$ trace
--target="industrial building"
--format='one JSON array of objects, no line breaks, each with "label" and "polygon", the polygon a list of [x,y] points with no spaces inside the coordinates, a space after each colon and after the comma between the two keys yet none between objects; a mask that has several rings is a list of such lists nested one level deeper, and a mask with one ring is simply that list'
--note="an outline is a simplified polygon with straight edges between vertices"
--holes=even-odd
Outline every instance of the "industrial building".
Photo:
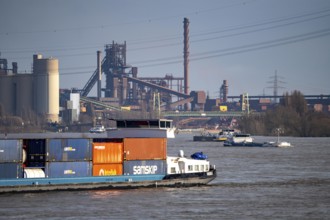
[{"label": "industrial building", "polygon": [[[13,62],[10,69],[6,59],[0,59],[0,112],[7,114],[24,118],[32,112],[50,122],[67,122],[68,124],[79,121],[80,112],[86,112],[86,106],[97,106],[99,115],[95,115],[95,111],[90,111],[95,125],[95,118],[99,118],[105,115],[109,118],[128,118],[128,114],[117,114],[125,111],[142,113],[159,112],[155,115],[160,117],[160,112],[171,112],[193,111],[198,112],[211,111],[218,112],[243,111],[247,112],[252,111],[262,112],[272,108],[277,104],[276,99],[281,98],[274,91],[274,96],[250,96],[246,93],[238,96],[228,96],[229,86],[227,80],[223,80],[218,99],[210,99],[204,91],[192,91],[189,82],[189,21],[186,17],[183,22],[184,31],[183,52],[183,77],[174,76],[168,73],[163,77],[141,77],[137,68],[127,64],[126,54],[127,44],[114,42],[105,45],[104,54],[100,51],[96,53],[97,67],[83,88],[67,89],[60,89],[59,82],[59,61],[55,58],[44,58],[39,54],[33,55],[33,69],[31,73],[18,73],[17,63]],[[317,111],[330,112],[330,95],[321,96],[306,96],[310,109]],[[92,98],[89,93],[96,84],[98,93]],[[105,77],[105,85],[102,85],[102,77]],[[224,117],[220,113],[213,117]],[[175,117],[180,117],[180,114],[175,114]]]},{"label": "industrial building", "polygon": [[[92,75],[84,87],[79,91],[81,96],[86,97],[89,93],[95,84],[97,84],[97,100],[116,106],[129,106],[129,108],[149,112],[157,108],[168,111],[177,109],[192,110],[202,110],[205,103],[206,96],[204,91],[194,91],[190,94],[189,83],[189,21],[186,17],[184,20],[184,47],[183,52],[184,56],[183,73],[184,77],[175,77],[171,74],[167,74],[163,77],[142,77],[138,76],[138,67],[133,67],[127,63],[126,56],[126,52],[127,46],[125,41],[123,44],[115,43],[105,45],[105,56],[101,60],[101,51],[97,51],[97,68]],[[101,81],[103,73],[106,78],[106,85],[102,88]]]},{"label": "industrial building", "polygon": [[[184,78],[180,77],[174,77],[168,74],[164,77],[138,77],[138,68],[130,66],[126,62],[126,42],[123,44],[119,44],[114,42],[105,46],[105,57],[101,60],[101,51],[97,52],[98,67],[92,75],[89,80],[80,92],[81,96],[85,97],[89,95],[89,93],[95,84],[97,84],[97,95],[96,99],[117,107],[124,106],[129,106],[133,109],[145,111],[149,111],[158,103],[154,103],[159,96],[159,103],[163,109],[171,110],[171,108],[175,108],[172,102],[173,95],[177,97],[176,100],[182,100],[178,105],[179,105],[185,102],[191,102],[190,95],[183,92],[184,89],[183,84]],[[101,85],[101,78],[104,73],[106,80],[106,84],[103,88]]]},{"label": "industrial building", "polygon": [[33,55],[33,73],[17,73],[17,63],[12,63],[12,69],[8,69],[7,60],[5,59],[0,59],[0,103],[4,112],[13,115],[23,117],[33,112],[44,117],[48,122],[59,122],[59,64],[57,59],[53,58],[44,58],[39,54],[37,55]]}]

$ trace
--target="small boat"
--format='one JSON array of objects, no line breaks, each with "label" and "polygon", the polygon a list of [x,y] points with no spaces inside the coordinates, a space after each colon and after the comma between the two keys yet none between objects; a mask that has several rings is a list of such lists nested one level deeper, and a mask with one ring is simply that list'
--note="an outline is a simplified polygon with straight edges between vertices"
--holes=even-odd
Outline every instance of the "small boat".
[{"label": "small boat", "polygon": [[262,145],[265,147],[282,147],[280,148],[292,147],[291,143],[283,141],[278,141],[280,142],[276,141],[277,142],[269,141],[271,142],[266,142]]},{"label": "small boat", "polygon": [[106,131],[105,127],[102,125],[98,125],[94,127],[89,130],[90,133],[102,133]]},{"label": "small boat", "polygon": [[291,143],[284,141],[280,141],[280,137],[279,139],[280,133],[282,133],[282,129],[278,128],[275,129],[275,130],[277,134],[277,140],[274,142],[267,142],[263,145],[267,146],[278,147],[284,148],[288,147],[292,147]]},{"label": "small boat", "polygon": [[276,142],[275,145],[277,147],[291,147],[291,143],[283,141],[281,142]]},{"label": "small boat", "polygon": [[230,138],[235,134],[235,130],[233,129],[223,129],[219,134],[218,139],[217,137],[215,141],[218,141],[222,142],[226,141]]}]

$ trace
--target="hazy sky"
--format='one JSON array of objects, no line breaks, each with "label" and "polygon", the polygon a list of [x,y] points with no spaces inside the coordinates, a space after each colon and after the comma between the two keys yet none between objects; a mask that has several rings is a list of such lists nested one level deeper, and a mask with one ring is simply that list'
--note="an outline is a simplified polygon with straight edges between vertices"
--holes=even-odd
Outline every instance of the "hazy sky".
[{"label": "hazy sky", "polygon": [[[298,90],[307,95],[330,94],[330,0],[166,0],[162,1],[152,0],[55,0],[51,1],[43,0],[20,1],[16,0],[0,0],[0,46],[1,58],[7,58],[9,63],[18,62],[19,72],[31,72],[33,54],[40,53],[45,57],[55,57],[59,59],[60,67],[60,88],[83,88],[96,68],[96,51],[100,49],[104,53],[104,45],[114,42],[121,44],[127,42],[127,64],[138,67],[138,76],[143,77],[149,76],[162,77],[168,74],[178,77],[183,77],[183,17],[189,18],[190,40],[190,90],[203,90],[209,93],[211,98],[219,97],[219,89],[224,79],[229,83],[229,95],[237,95],[247,92],[251,95],[273,95],[273,77],[276,70],[279,77],[279,94]],[[95,95],[95,89],[91,95]]]}]

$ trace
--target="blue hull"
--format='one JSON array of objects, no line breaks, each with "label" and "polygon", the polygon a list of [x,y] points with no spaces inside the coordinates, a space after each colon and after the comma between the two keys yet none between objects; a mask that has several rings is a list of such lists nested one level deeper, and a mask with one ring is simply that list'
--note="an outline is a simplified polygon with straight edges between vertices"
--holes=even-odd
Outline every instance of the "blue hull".
[{"label": "blue hull", "polygon": [[37,192],[62,190],[82,190],[105,189],[125,189],[155,187],[184,187],[204,185],[208,184],[211,181],[217,177],[216,170],[213,170],[205,173],[193,174],[171,175],[146,175],[122,176],[92,177],[70,178],[44,178],[22,179],[4,179],[0,180],[0,193],[19,192]]},{"label": "blue hull", "polygon": [[246,143],[244,142],[240,143],[226,142],[225,140],[224,145],[226,147],[264,147],[264,144],[262,143],[250,142]]},{"label": "blue hull", "polygon": [[2,187],[19,186],[21,187],[26,186],[36,186],[41,185],[48,186],[52,185],[79,184],[86,184],[107,183],[111,183],[139,181],[158,181],[163,179],[165,175],[137,175],[135,176],[112,176],[92,177],[70,178],[42,178],[20,179],[10,179],[0,180],[0,193]]}]

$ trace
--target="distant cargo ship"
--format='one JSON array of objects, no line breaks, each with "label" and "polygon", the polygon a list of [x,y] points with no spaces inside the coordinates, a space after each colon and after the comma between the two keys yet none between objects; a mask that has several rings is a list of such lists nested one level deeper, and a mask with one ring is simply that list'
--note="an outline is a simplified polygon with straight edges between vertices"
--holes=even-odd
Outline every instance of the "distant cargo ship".
[{"label": "distant cargo ship", "polygon": [[0,134],[0,192],[16,192],[62,190],[101,189],[152,187],[168,187],[206,185],[216,177],[216,170],[207,159],[185,158],[182,151],[179,156],[167,156],[167,131],[160,128],[155,121],[137,120],[128,120],[124,121],[117,121],[117,128],[103,133],[36,133]]}]

